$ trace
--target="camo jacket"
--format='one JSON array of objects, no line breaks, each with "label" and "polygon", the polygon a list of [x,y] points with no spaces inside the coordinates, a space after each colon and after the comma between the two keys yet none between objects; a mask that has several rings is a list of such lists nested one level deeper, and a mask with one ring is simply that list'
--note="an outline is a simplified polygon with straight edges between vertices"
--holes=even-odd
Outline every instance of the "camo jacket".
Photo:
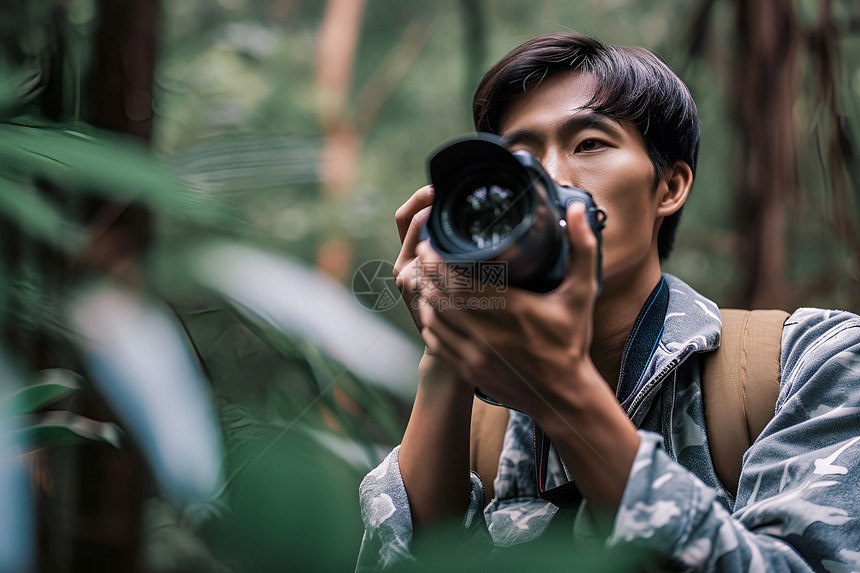
[{"label": "camo jacket", "polygon": [[[731,496],[717,478],[709,451],[701,397],[702,355],[718,347],[722,322],[717,306],[671,275],[663,275],[668,301],[658,338],[642,372],[627,395],[618,397],[639,432],[641,442],[610,532],[596,540],[607,548],[644,548],[666,569],[696,571],[821,571],[843,573],[860,570],[860,316],[846,312],[806,308],[795,311],[786,322],[782,333],[780,390],[773,418],[744,456],[737,495]],[[463,521],[464,531],[482,530],[499,547],[528,542],[542,535],[558,509],[537,495],[534,466],[532,421],[522,413],[511,411],[494,487],[496,497],[484,507],[482,478],[473,472],[471,502]],[[413,559],[410,548],[412,534],[409,504],[398,466],[399,445],[362,482],[359,493],[365,530],[357,571],[384,569],[400,561]],[[596,528],[585,500],[581,503],[570,532],[573,543],[594,543]],[[550,464],[548,487],[566,482],[565,467],[557,461]]]}]

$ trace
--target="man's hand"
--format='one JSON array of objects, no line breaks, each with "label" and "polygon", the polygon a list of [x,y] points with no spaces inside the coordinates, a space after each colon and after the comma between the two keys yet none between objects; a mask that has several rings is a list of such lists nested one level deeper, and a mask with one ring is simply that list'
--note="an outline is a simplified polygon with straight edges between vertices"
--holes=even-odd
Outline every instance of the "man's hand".
[{"label": "man's hand", "polygon": [[[445,360],[426,351],[419,365],[419,381],[418,390],[399,454],[400,470],[409,500],[413,527],[417,533],[433,522],[442,522],[448,519],[460,520],[469,503],[470,484],[469,471],[469,433],[473,395],[473,386],[463,383]],[[433,200],[433,186],[425,186],[417,191],[397,212],[395,216],[402,247],[394,268],[396,282],[419,331],[423,329],[417,304],[421,295],[416,285],[420,284],[420,262],[416,253],[421,230],[428,217]]]},{"label": "man's hand", "polygon": [[[474,297],[500,296],[504,305],[491,304],[432,306],[425,302],[451,295],[429,280],[419,281],[416,287],[421,293],[420,320],[422,335],[429,350],[447,363],[456,375],[502,403],[527,413],[536,421],[551,439],[570,469],[584,497],[599,506],[614,508],[620,501],[640,441],[635,429],[591,359],[594,308],[597,288],[596,273],[597,241],[586,220],[582,206],[574,204],[567,211],[567,230],[571,245],[571,257],[565,278],[560,286],[550,293],[540,294],[513,288],[503,292],[485,288],[483,293],[471,293]],[[435,264],[441,260],[427,243],[416,247],[420,263]]]},{"label": "man's hand", "polygon": [[[425,343],[431,351],[448,361],[460,377],[469,381],[494,399],[537,417],[570,390],[571,384],[582,378],[593,380],[597,374],[590,358],[594,304],[597,286],[595,273],[597,241],[585,218],[582,206],[576,204],[569,209],[567,231],[572,246],[567,274],[561,285],[551,293],[539,294],[515,288],[498,290],[487,285],[480,291],[447,293],[431,281],[425,280],[414,286],[421,292],[420,322]],[[417,246],[418,260],[423,265],[437,265],[442,259],[427,243]],[[480,304],[479,298],[494,297],[492,304]],[[450,302],[446,305],[430,305],[427,301]]]},{"label": "man's hand", "polygon": [[395,219],[401,243],[401,250],[395,263],[393,273],[398,287],[410,313],[419,331],[422,327],[417,307],[417,302],[420,295],[412,286],[420,270],[416,252],[416,248],[419,243],[421,230],[428,219],[434,195],[433,185],[427,185],[415,192],[395,213]]}]

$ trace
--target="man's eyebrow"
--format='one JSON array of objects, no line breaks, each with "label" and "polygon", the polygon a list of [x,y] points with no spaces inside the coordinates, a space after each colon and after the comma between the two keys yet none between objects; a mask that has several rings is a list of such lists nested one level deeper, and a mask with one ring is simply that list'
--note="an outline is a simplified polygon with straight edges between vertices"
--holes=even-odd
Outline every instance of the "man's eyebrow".
[{"label": "man's eyebrow", "polygon": [[[592,111],[573,115],[560,122],[555,131],[565,136],[585,129],[594,128],[600,129],[614,135],[619,135],[623,129],[620,121],[608,115]],[[529,128],[512,130],[501,137],[501,145],[508,146],[518,144],[539,143],[544,137],[538,132]]]},{"label": "man's eyebrow", "polygon": [[611,116],[590,110],[584,113],[577,114],[568,118],[561,123],[561,130],[565,133],[569,133],[590,128],[597,128],[615,134],[619,134],[622,130],[622,125],[619,120]]}]

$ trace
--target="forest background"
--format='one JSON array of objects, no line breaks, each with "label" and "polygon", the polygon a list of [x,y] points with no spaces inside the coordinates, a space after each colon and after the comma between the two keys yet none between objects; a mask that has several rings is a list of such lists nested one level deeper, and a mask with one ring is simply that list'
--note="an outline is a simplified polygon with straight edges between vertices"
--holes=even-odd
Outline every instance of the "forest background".
[{"label": "forest background", "polygon": [[465,0],[189,0],[159,3],[151,0],[17,0],[0,7],[0,251],[2,441],[1,497],[13,509],[0,518],[0,571],[211,571],[350,570],[363,533],[357,503],[357,483],[401,437],[416,384],[420,339],[385,273],[400,248],[392,213],[427,180],[425,161],[440,144],[471,130],[471,96],[483,72],[506,51],[537,34],[574,29],[610,43],[648,46],[669,63],[689,85],[698,105],[703,132],[696,182],[667,269],[723,306],[796,308],[814,306],[860,311],[860,240],[858,234],[860,115],[860,4],[834,0],[561,1]]}]

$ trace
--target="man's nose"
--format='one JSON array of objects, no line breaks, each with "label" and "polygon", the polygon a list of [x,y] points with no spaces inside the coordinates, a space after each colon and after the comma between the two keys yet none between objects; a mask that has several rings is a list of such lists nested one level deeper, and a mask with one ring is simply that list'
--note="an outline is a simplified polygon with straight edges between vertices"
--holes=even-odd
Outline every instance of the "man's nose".
[{"label": "man's nose", "polygon": [[575,186],[571,180],[571,175],[565,160],[561,151],[554,149],[548,149],[539,159],[542,166],[554,183],[561,186]]}]

